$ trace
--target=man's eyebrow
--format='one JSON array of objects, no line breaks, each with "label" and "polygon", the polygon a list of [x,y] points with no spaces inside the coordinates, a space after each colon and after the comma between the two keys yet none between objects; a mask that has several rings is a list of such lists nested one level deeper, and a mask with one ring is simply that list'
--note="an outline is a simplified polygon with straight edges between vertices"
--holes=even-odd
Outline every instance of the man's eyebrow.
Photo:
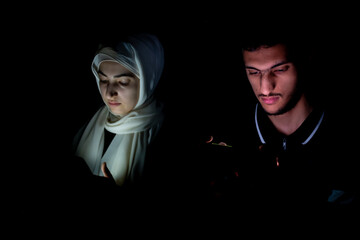
[{"label": "man's eyebrow", "polygon": [[[127,73],[124,73],[113,76],[114,78],[125,77],[132,77],[136,76],[132,73],[131,72]],[[98,70],[98,73],[106,77],[107,77],[106,73],[105,75],[101,70]]]},{"label": "man's eyebrow", "polygon": [[[270,67],[269,69],[272,69],[281,65],[289,63],[291,61],[284,61],[280,62]],[[252,69],[260,71],[260,70],[254,67],[250,66],[247,66],[246,64],[245,68],[250,69]]]}]

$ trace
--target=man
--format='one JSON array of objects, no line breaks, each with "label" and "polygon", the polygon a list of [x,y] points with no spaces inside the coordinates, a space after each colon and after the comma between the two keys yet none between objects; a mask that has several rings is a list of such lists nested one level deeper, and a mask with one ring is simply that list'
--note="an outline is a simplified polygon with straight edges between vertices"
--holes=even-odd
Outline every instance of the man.
[{"label": "man", "polygon": [[[224,164],[225,159],[219,159],[218,164],[227,165],[227,170],[221,172],[220,177],[214,175],[211,183],[212,197],[224,205],[250,211],[273,210],[287,209],[291,211],[320,210],[324,213],[333,210],[343,209],[350,212],[355,206],[357,197],[356,174],[356,163],[352,154],[344,125],[346,118],[340,119],[335,115],[336,109],[330,109],[328,102],[322,101],[327,88],[322,85],[325,75],[318,75],[310,70],[316,70],[321,69],[320,65],[312,66],[310,47],[303,42],[282,36],[267,39],[262,37],[242,42],[242,57],[246,76],[256,98],[249,114],[245,111],[240,112],[239,117],[234,121],[234,125],[237,130],[233,142],[226,145],[231,145],[233,152]],[[242,105],[237,109],[245,109]],[[326,79],[328,84],[332,82]]]}]

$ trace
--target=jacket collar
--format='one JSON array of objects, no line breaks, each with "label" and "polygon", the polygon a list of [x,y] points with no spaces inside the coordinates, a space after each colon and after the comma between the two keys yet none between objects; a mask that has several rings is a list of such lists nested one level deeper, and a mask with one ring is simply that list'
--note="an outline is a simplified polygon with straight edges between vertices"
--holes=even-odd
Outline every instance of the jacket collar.
[{"label": "jacket collar", "polygon": [[260,140],[263,145],[276,139],[291,138],[298,142],[299,140],[302,145],[306,145],[313,137],[318,130],[323,120],[324,116],[324,111],[320,111],[319,109],[313,110],[307,118],[297,130],[292,134],[288,136],[283,135],[277,131],[269,119],[266,114],[259,105],[258,102],[255,107],[255,123],[257,132]]}]

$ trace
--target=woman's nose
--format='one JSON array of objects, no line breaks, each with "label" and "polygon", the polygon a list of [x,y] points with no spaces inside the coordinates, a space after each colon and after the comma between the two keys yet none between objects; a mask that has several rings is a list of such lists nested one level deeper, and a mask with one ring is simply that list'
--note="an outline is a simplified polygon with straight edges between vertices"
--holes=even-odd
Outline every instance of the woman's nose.
[{"label": "woman's nose", "polygon": [[117,88],[118,87],[114,84],[109,84],[107,87],[107,96],[109,97],[113,97],[118,95]]}]

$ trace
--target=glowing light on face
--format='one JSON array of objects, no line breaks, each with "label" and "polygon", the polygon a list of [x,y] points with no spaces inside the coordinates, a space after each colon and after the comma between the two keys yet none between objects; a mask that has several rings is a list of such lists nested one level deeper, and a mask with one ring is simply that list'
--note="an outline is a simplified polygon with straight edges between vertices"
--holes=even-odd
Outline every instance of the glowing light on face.
[{"label": "glowing light on face", "polygon": [[244,59],[247,77],[255,94],[263,108],[268,114],[275,115],[280,114],[289,109],[289,103],[292,104],[297,96],[298,82],[298,74],[297,69],[294,64],[287,59],[287,50],[285,46],[281,44],[270,47],[262,47],[255,51],[244,51],[243,55]]},{"label": "glowing light on face", "polygon": [[99,75],[99,86],[101,94],[103,100],[109,108],[112,113],[116,115],[123,116],[129,113],[136,106],[139,96],[139,79],[131,72],[126,68],[119,63],[114,61],[104,61],[100,64],[98,73]]}]

